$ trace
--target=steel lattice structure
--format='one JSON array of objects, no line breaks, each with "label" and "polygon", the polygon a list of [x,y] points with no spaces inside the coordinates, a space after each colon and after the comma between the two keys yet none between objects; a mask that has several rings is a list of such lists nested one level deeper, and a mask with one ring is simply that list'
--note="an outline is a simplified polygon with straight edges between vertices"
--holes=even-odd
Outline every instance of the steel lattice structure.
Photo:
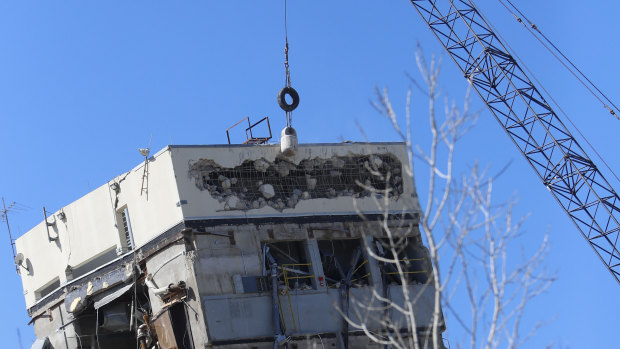
[{"label": "steel lattice structure", "polygon": [[580,146],[495,34],[470,0],[410,0],[420,15],[489,108],[497,120],[580,231],[590,244],[616,280],[620,284],[620,253],[618,249],[620,210],[620,198]]}]

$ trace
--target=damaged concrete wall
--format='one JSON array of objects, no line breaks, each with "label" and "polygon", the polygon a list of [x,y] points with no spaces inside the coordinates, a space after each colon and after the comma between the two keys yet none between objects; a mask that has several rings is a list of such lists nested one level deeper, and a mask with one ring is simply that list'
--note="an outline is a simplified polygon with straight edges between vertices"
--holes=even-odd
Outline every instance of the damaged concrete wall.
[{"label": "damaged concrete wall", "polygon": [[231,218],[257,216],[278,216],[292,214],[355,214],[357,209],[368,213],[384,211],[384,207],[379,207],[375,199],[382,197],[384,193],[371,194],[364,186],[379,189],[389,188],[388,210],[418,212],[419,208],[415,191],[406,175],[408,162],[405,146],[401,143],[340,144],[301,144],[295,156],[283,157],[277,145],[246,146],[242,145],[228,146],[174,146],[171,150],[184,217],[188,219],[207,218]]},{"label": "damaged concrete wall", "polygon": [[335,144],[301,145],[295,156],[283,158],[277,145],[253,146],[170,146],[149,159],[146,191],[142,191],[144,163],[52,214],[48,217],[50,235],[55,241],[49,241],[46,226],[43,222],[16,240],[17,251],[23,253],[29,272],[21,273],[27,307],[30,307],[47,293],[51,287],[81,276],[90,269],[112,260],[116,251],[123,253],[129,249],[122,228],[121,213],[126,207],[135,246],[140,246],[185,219],[208,218],[271,217],[287,215],[322,215],[355,214],[358,209],[367,213],[384,211],[375,200],[384,194],[372,194],[363,186],[370,186],[380,189],[390,187],[388,210],[396,212],[417,212],[419,208],[413,187],[406,177],[407,153],[402,143],[378,143],[374,144]]},{"label": "damaged concrete wall", "polygon": [[48,222],[50,235],[53,241],[49,241],[46,225],[42,222],[16,240],[17,253],[23,253],[28,271],[22,270],[21,276],[27,307],[30,307],[52,290],[47,287],[57,281],[61,285],[87,272],[116,258],[117,254],[128,251],[123,242],[124,238],[118,210],[127,207],[135,245],[139,246],[183,220],[181,209],[177,204],[179,199],[170,157],[170,152],[165,149],[149,159],[148,180],[149,184],[148,193],[141,192],[144,163],[124,174],[119,176],[59,210],[49,214]]},{"label": "damaged concrete wall", "polygon": [[[301,348],[305,349],[310,348],[341,348],[342,346],[341,340],[333,334],[322,333],[317,335],[307,336],[291,337],[287,340],[289,348],[296,349]],[[349,335],[349,348],[385,349],[385,345],[375,343],[361,332]],[[242,343],[217,346],[218,349],[273,349],[273,341],[267,341],[263,339],[263,340],[250,343]]]},{"label": "damaged concrete wall", "polygon": [[233,293],[235,289],[234,280],[234,275],[260,275],[262,271],[260,242],[257,235],[252,227],[245,226],[232,229],[217,229],[195,233],[197,260],[198,285],[201,293],[206,295]]},{"label": "damaged concrete wall", "polygon": [[[359,241],[361,247],[363,235],[372,242],[372,235],[383,236],[381,226],[375,222],[319,222],[299,224],[280,223],[256,225],[216,226],[194,231],[196,251],[196,277],[204,309],[209,340],[214,343],[272,336],[274,332],[271,320],[272,302],[269,290],[249,292],[241,278],[264,275],[263,268],[262,244],[266,242],[298,241],[307,248],[307,261],[313,265],[308,268],[312,274],[312,287],[291,288],[290,292],[292,309],[284,289],[280,290],[280,305],[288,335],[315,333],[334,333],[342,329],[342,321],[336,307],[341,300],[338,288],[330,288],[318,281],[320,277],[325,277],[317,242],[338,239]],[[358,286],[351,289],[351,297],[359,302],[352,301],[351,314],[355,314],[354,304],[371,304],[370,296],[373,288],[380,294],[384,294],[381,274],[376,261],[368,257],[364,249],[362,258],[368,260],[369,282],[366,286]],[[427,326],[432,318],[434,293],[431,284],[412,283],[408,287],[412,295],[418,296],[415,311],[421,327]],[[411,241],[420,251],[424,250],[417,227],[417,218],[410,220],[389,223],[391,227],[411,235]],[[388,294],[398,303],[402,303],[401,285],[384,285],[389,289]],[[399,314],[393,313],[392,320],[406,326]],[[415,226],[410,230],[406,229],[410,224]],[[360,309],[360,314],[365,314],[364,309]]]},{"label": "damaged concrete wall", "polygon": [[181,298],[176,298],[168,299],[156,294],[152,288],[149,288],[149,296],[153,319],[155,320],[165,312],[174,302],[179,302],[184,305],[187,313],[187,319],[191,328],[191,335],[193,342],[195,348],[204,348],[208,342],[207,331],[205,327],[203,309],[199,294],[196,273],[194,267],[196,258],[195,251],[186,249],[186,245],[182,243],[173,245],[161,250],[146,261],[146,274],[152,277],[153,286],[161,288],[166,287],[171,284],[176,285],[180,282],[186,283],[186,292],[181,295]]},{"label": "damaged concrete wall", "polygon": [[286,208],[295,208],[300,200],[319,199],[328,199],[344,196],[349,196],[356,199],[371,196],[371,188],[381,191],[388,189],[387,196],[396,199],[402,194],[401,162],[393,156],[388,154],[362,155],[336,156],[327,159],[317,158],[302,160],[299,164],[295,164],[282,157],[277,157],[273,163],[262,158],[257,160],[246,160],[240,165],[233,168],[223,168],[212,160],[204,159],[197,161],[190,166],[189,174],[194,180],[198,189],[208,191],[210,195],[224,205],[224,210],[244,210],[257,209],[268,206],[280,211]]},{"label": "damaged concrete wall", "polygon": [[[123,304],[130,306],[133,297],[124,289],[133,281],[143,295],[142,304],[148,304],[146,313],[156,322],[182,306],[186,311],[188,331],[196,348],[251,336],[273,337],[270,296],[258,285],[265,276],[265,249],[285,246],[296,253],[297,265],[285,267],[301,270],[308,277],[286,286],[278,278],[280,294],[291,293],[291,306],[284,300],[281,307],[288,334],[340,331],[342,324],[333,306],[340,300],[337,277],[325,265],[336,265],[335,251],[329,263],[325,249],[330,240],[340,240],[333,245],[340,250],[340,260],[356,258],[349,267],[357,281],[351,294],[364,298],[373,290],[384,293],[383,276],[376,262],[361,254],[362,239],[382,235],[382,227],[378,222],[360,220],[358,213],[381,214],[388,210],[392,215],[388,224],[395,227],[414,225],[406,234],[418,238],[419,207],[412,183],[407,177],[407,153],[403,143],[378,143],[374,144],[319,144],[301,145],[296,155],[283,158],[277,145],[245,146],[172,146],[161,151],[148,161],[148,191],[143,190],[144,163],[53,214],[51,231],[56,241],[48,241],[44,222],[18,239],[18,251],[24,254],[30,272],[22,274],[27,306],[35,313],[37,334],[48,336],[59,328],[57,324],[47,325],[40,312],[64,301],[70,316],[82,311],[93,317],[92,300],[107,293],[124,292]],[[83,275],[117,256],[117,249],[124,258],[89,275]],[[185,292],[171,293],[168,286],[185,282]],[[54,340],[63,348],[64,335],[53,334]],[[41,301],[42,294],[59,287],[58,291]],[[417,311],[422,320],[429,315],[425,307]],[[128,242],[124,226],[131,227],[132,241]],[[412,283],[411,287],[417,292],[427,285]],[[105,275],[119,275],[112,284]],[[128,254],[131,243],[138,253]],[[136,269],[127,269],[129,259]],[[106,272],[115,265],[115,274]]]},{"label": "damaged concrete wall", "polygon": [[[204,296],[203,301],[207,319],[207,324],[213,341],[226,341],[268,337],[274,334],[273,324],[270,320],[271,310],[271,297],[267,295],[243,295],[237,296],[228,295],[224,296]],[[291,295],[292,313],[286,296],[281,297],[282,312],[287,330],[287,334],[335,333],[342,330],[343,321],[336,307],[341,302],[338,288],[324,291],[294,291]],[[366,308],[359,306],[361,304],[373,305],[379,308],[381,304],[376,299],[372,300],[372,291],[369,287],[351,289],[350,315],[352,320],[365,323],[370,329],[379,328],[378,319],[372,316],[380,317],[384,314],[372,314],[366,318],[368,314]],[[420,329],[432,326],[434,293],[432,285],[408,285],[409,293],[417,299],[414,308],[416,321]],[[403,305],[402,286],[390,286],[390,298],[394,299],[395,304]],[[400,313],[393,311],[390,315],[394,324],[398,324],[402,328],[407,329],[407,323]]]},{"label": "damaged concrete wall", "polygon": [[53,348],[81,348],[80,344],[81,342],[76,333],[74,327],[70,322],[74,320],[73,316],[66,311],[64,303],[60,302],[50,307],[36,318],[33,322],[34,331],[37,338],[43,339],[47,336]]}]

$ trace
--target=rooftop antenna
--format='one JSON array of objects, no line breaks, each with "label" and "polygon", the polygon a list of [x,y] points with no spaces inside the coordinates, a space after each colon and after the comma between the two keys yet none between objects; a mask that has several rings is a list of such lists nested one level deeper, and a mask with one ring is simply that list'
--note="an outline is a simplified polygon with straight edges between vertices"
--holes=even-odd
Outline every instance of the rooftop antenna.
[{"label": "rooftop antenna", "polygon": [[146,148],[140,148],[138,149],[141,155],[144,156],[144,161],[142,181],[140,194],[141,196],[145,194],[148,201],[148,177],[149,173],[148,169],[149,161],[150,149],[152,138],[152,134],[151,136],[148,145]]},{"label": "rooftop antenna", "polygon": [[[285,60],[284,64],[285,68],[285,87],[280,90],[277,97],[278,104],[286,112],[286,127],[282,130],[281,137],[281,152],[285,155],[290,156],[295,154],[298,142],[296,132],[292,127],[292,111],[297,108],[299,101],[299,95],[295,89],[291,85],[290,72],[288,58],[289,49],[287,31],[287,0],[284,0],[284,18],[285,40],[285,47],[284,51],[285,55]],[[291,100],[290,104],[286,99],[287,95]]]},{"label": "rooftop antenna", "polygon": [[[16,261],[16,256],[15,243],[12,237],[8,216],[8,212],[16,205],[16,202],[11,203],[7,208],[4,197],[2,197],[2,202],[3,206],[0,216],[1,220],[5,221],[9,235],[11,248],[14,261]],[[17,261],[15,265],[16,271],[16,273],[19,274],[19,267]]]}]

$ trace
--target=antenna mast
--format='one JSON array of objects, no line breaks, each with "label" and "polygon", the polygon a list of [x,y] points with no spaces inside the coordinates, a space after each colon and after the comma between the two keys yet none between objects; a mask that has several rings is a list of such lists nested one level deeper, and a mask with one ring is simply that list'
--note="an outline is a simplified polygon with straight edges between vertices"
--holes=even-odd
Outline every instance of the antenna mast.
[{"label": "antenna mast", "polygon": [[[7,209],[6,205],[5,200],[3,196],[2,199],[3,208],[0,215],[0,218],[6,222],[6,224],[10,240],[11,249],[12,249],[13,260],[15,260],[16,256],[15,244],[11,233],[9,221],[8,217],[8,213],[16,204],[15,202],[11,203]],[[16,263],[15,267],[17,272],[19,275],[19,268]]]}]

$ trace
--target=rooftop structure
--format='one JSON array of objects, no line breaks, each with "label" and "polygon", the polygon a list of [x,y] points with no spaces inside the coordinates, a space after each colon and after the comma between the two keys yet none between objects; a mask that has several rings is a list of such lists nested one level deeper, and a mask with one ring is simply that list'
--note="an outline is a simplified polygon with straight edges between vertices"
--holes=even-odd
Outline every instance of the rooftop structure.
[{"label": "rooftop structure", "polygon": [[[21,273],[25,300],[38,339],[34,346],[58,348],[152,348],[157,342],[160,348],[271,348],[275,345],[317,342],[336,347],[372,347],[372,343],[360,332],[346,325],[342,312],[354,319],[364,310],[351,299],[373,302],[373,289],[397,303],[403,303],[403,287],[395,274],[369,255],[369,250],[379,253],[385,238],[384,223],[407,240],[401,252],[407,276],[407,289],[418,297],[415,306],[417,328],[423,334],[433,313],[434,289],[429,282],[431,267],[418,230],[419,207],[415,190],[408,176],[406,147],[401,143],[300,144],[295,153],[284,156],[279,145],[168,146],[137,167],[117,177],[74,202],[49,215],[47,219],[16,240],[16,249],[23,257]],[[387,315],[405,327],[407,322],[396,313]],[[368,326],[380,327],[378,321]]]}]

